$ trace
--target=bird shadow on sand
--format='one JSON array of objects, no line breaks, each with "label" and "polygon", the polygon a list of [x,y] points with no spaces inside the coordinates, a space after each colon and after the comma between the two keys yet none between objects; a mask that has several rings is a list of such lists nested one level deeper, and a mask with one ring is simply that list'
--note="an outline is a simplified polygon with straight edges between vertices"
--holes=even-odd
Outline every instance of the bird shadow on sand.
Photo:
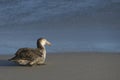
[{"label": "bird shadow on sand", "polygon": [[[13,62],[6,60],[0,60],[0,67],[8,67],[12,66],[10,67],[14,66],[12,67],[16,66],[20,66],[27,67],[27,66],[17,64]],[[43,66],[47,64],[42,64],[40,65],[36,65],[39,66]],[[30,65],[29,67],[31,67]]]},{"label": "bird shadow on sand", "polygon": [[13,63],[15,62],[11,62],[7,60],[0,60],[0,67],[4,67],[7,66],[5,67],[14,66],[18,66],[20,65]]}]

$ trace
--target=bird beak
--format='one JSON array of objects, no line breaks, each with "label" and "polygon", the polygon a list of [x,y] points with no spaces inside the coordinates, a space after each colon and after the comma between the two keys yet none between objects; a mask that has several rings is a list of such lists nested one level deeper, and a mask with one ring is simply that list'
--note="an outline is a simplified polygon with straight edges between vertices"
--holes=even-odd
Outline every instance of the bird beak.
[{"label": "bird beak", "polygon": [[48,41],[45,43],[49,46],[53,45]]}]

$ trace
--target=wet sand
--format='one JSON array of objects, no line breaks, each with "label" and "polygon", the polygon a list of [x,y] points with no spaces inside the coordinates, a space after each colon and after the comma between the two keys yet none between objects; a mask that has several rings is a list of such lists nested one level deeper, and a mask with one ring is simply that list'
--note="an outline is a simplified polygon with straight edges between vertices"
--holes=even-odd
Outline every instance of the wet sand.
[{"label": "wet sand", "polygon": [[6,60],[10,58],[13,56],[9,55],[1,55],[0,58],[0,80],[120,80],[120,54],[114,53],[95,53],[80,53],[70,52],[72,53],[48,54],[47,56],[46,65],[37,66],[29,67],[24,66],[20,66],[14,63],[8,61]]}]

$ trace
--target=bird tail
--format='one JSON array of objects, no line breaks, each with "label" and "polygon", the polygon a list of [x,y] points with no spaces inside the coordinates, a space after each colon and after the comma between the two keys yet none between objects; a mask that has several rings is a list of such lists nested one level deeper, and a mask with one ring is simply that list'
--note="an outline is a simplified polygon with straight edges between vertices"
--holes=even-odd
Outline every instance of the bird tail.
[{"label": "bird tail", "polygon": [[15,57],[14,57],[10,59],[7,60],[9,61],[16,61],[17,59],[16,55]]}]

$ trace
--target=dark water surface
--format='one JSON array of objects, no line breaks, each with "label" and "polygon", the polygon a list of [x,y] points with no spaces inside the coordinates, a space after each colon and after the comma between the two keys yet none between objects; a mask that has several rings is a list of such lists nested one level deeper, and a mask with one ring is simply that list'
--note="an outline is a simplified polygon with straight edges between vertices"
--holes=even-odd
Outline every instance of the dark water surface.
[{"label": "dark water surface", "polygon": [[71,52],[88,51],[109,52],[120,52],[120,0],[49,0],[0,0],[0,54],[11,54],[15,53],[18,48],[25,47],[36,47],[36,42],[37,38],[41,37],[45,37],[46,38],[53,43],[53,47],[47,47],[48,52]]}]

